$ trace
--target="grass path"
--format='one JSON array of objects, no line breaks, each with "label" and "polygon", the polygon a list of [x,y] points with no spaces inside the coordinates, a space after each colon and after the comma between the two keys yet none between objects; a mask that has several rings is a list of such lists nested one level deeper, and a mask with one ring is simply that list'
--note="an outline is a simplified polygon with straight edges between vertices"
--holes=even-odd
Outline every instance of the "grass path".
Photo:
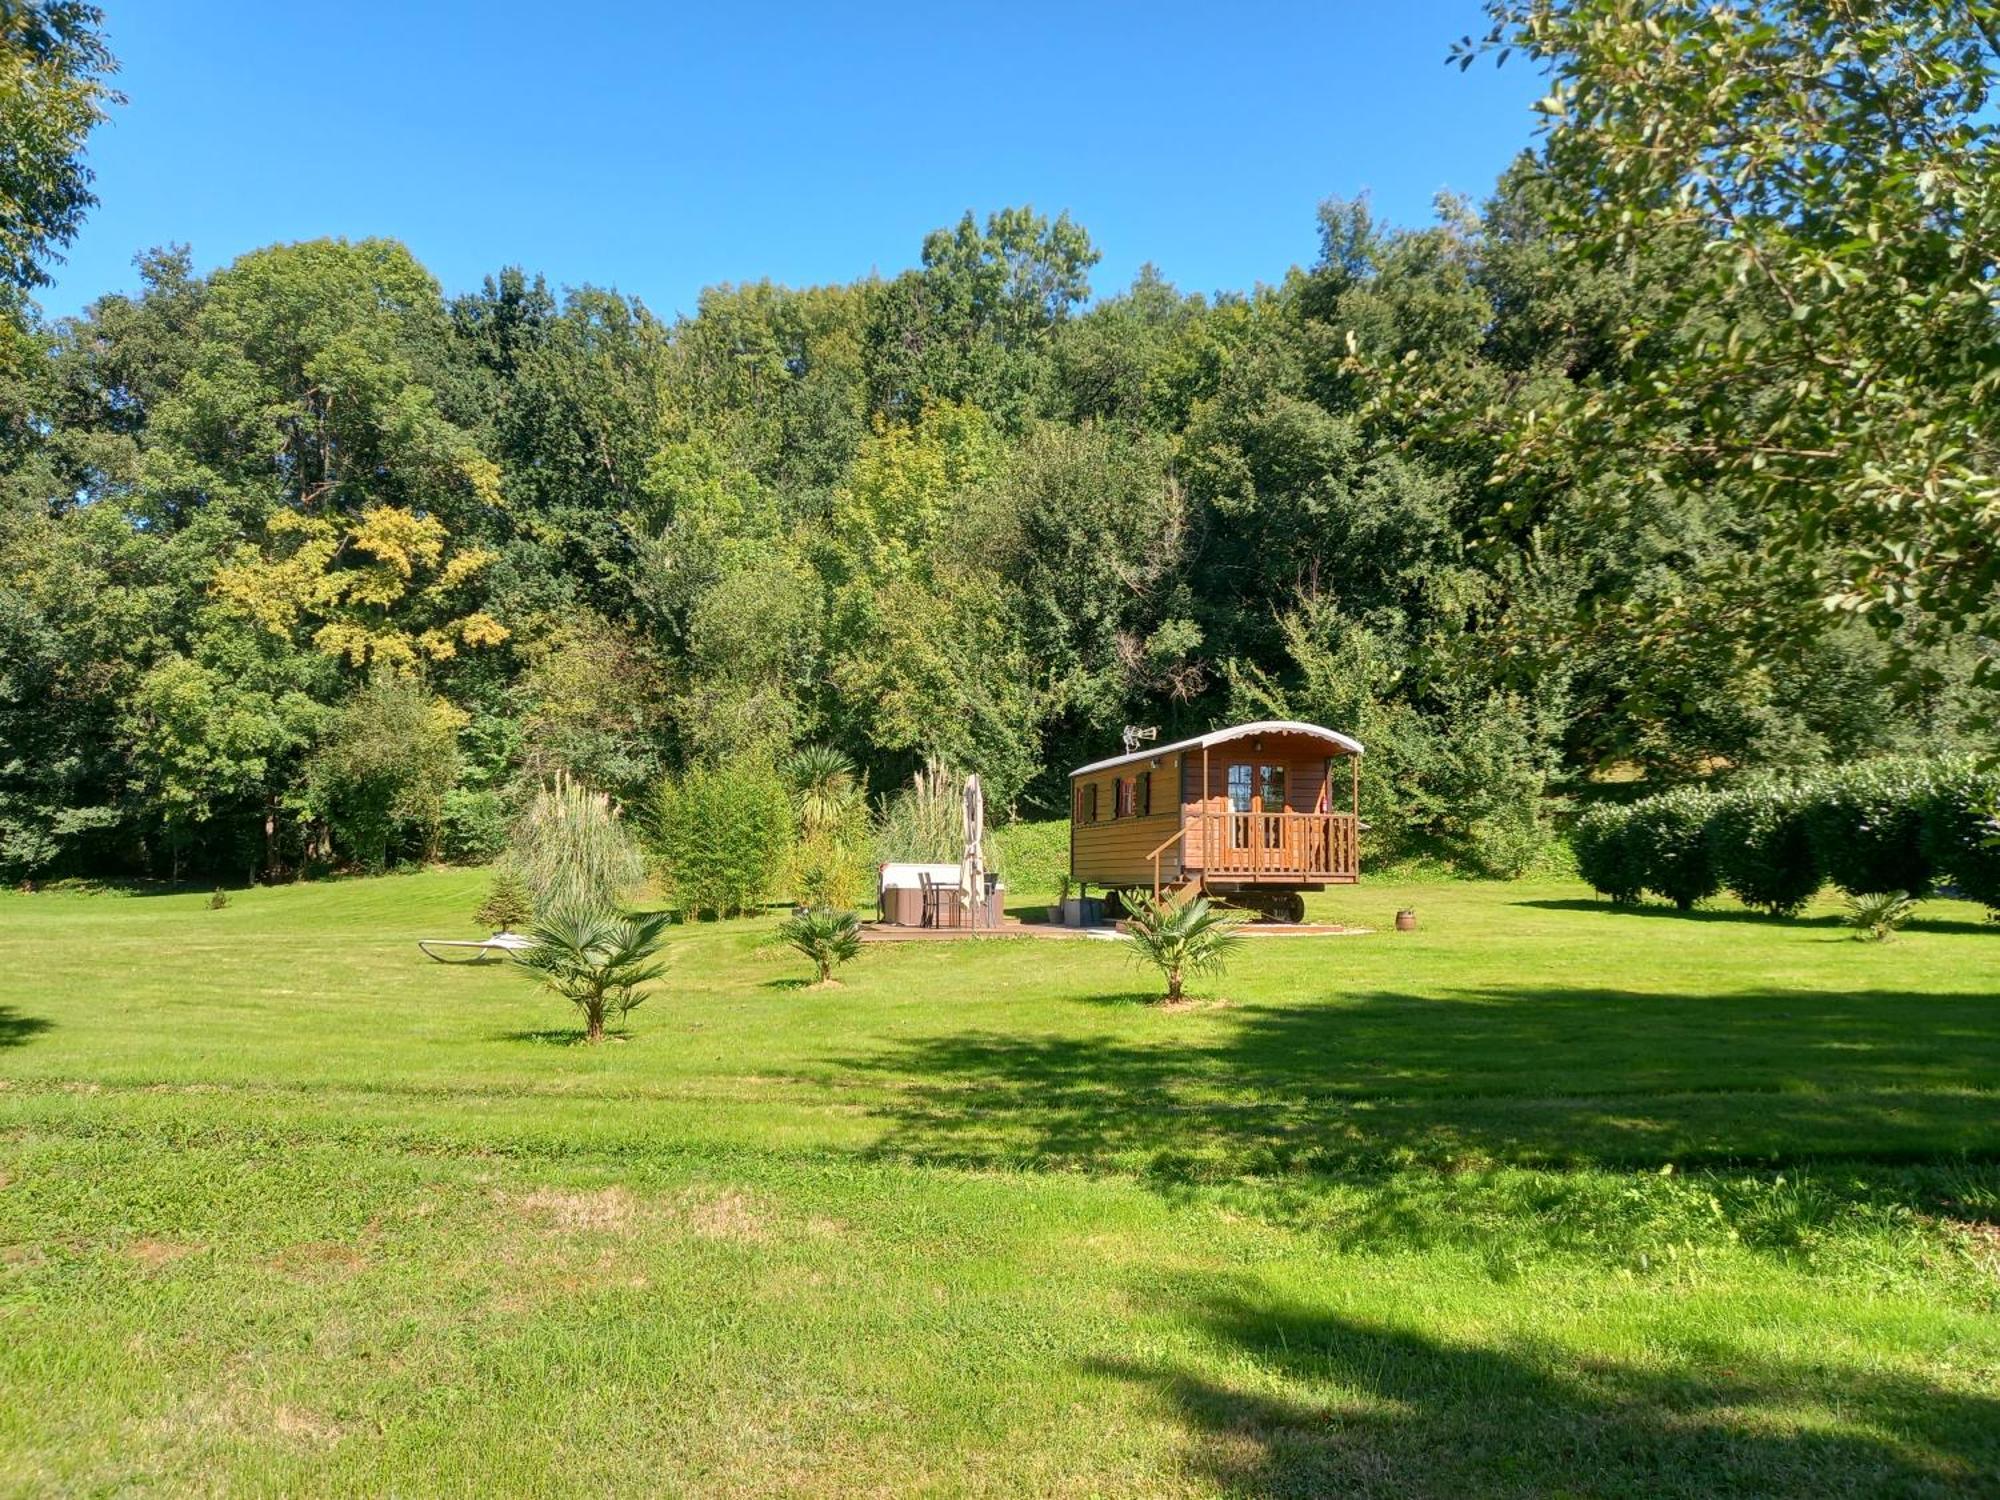
[{"label": "grass path", "polygon": [[[870,948],[837,991],[811,991],[757,923],[676,932],[668,983],[613,1044],[575,1047],[570,1016],[507,969],[428,965],[413,939],[469,932],[479,876],[447,872],[242,894],[216,912],[200,896],[0,895],[0,1492],[914,1494],[1983,1494],[2000,1488],[2000,930],[1942,901],[1896,944],[1854,945],[1829,921],[1609,912],[1567,885],[1366,886],[1317,898],[1313,915],[1384,928],[1370,938],[1259,942],[1186,1010],[1144,1004],[1145,982],[1112,945],[1006,942]],[[1423,927],[1397,936],[1384,919],[1409,901]]]}]

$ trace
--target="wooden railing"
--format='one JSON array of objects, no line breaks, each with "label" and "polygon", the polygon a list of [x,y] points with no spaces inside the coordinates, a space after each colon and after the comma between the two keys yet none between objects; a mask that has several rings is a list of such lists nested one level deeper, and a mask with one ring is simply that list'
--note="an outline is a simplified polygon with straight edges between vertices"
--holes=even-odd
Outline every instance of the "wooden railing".
[{"label": "wooden railing", "polygon": [[1252,811],[1248,813],[1204,811],[1193,821],[1199,828],[1200,871],[1206,876],[1307,880],[1356,876],[1359,870],[1356,819],[1350,814]]},{"label": "wooden railing", "polygon": [[1185,824],[1152,851],[1149,857],[1153,867],[1153,896],[1156,901],[1160,898],[1162,891],[1162,875],[1161,860],[1166,851],[1184,840],[1189,830]]}]

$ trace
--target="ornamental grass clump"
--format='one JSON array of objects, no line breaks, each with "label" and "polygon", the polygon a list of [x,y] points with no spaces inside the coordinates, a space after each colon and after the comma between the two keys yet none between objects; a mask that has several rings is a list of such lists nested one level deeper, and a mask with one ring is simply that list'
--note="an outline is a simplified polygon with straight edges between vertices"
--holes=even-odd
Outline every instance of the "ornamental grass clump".
[{"label": "ornamental grass clump", "polygon": [[1125,925],[1135,959],[1158,970],[1166,983],[1165,1002],[1178,1004],[1184,997],[1184,983],[1190,975],[1222,974],[1229,959],[1243,942],[1239,922],[1211,905],[1207,898],[1199,895],[1186,899],[1139,897]]},{"label": "ornamental grass clump", "polygon": [[911,784],[889,798],[878,821],[875,838],[877,858],[884,862],[957,863],[964,853],[964,779],[934,758],[912,777]]},{"label": "ornamental grass clump", "polygon": [[515,826],[509,857],[534,910],[615,910],[622,897],[645,878],[644,858],[609,797],[559,773],[553,782],[539,786]]}]

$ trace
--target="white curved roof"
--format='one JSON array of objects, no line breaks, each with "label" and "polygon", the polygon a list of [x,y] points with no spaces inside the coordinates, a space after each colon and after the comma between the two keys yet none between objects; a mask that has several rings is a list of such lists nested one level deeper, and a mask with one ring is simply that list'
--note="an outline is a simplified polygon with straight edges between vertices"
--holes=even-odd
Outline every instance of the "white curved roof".
[{"label": "white curved roof", "polygon": [[1343,752],[1356,755],[1364,753],[1361,743],[1346,734],[1302,721],[1280,720],[1255,722],[1226,727],[1206,734],[1105,759],[1076,768],[1070,773],[1073,777],[1191,749],[1200,749],[1260,734],[1290,734],[1318,739],[1338,747]]}]

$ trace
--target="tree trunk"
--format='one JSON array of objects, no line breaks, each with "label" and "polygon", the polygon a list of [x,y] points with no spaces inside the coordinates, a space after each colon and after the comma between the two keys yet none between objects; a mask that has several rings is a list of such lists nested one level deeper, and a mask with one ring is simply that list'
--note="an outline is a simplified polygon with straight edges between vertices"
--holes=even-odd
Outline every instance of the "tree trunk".
[{"label": "tree trunk", "polygon": [[605,1034],[605,1006],[600,1002],[586,1006],[587,1029],[587,1042],[592,1044],[601,1043]]},{"label": "tree trunk", "polygon": [[1184,978],[1182,970],[1178,966],[1168,969],[1168,1001],[1173,1004],[1182,1001]]}]

